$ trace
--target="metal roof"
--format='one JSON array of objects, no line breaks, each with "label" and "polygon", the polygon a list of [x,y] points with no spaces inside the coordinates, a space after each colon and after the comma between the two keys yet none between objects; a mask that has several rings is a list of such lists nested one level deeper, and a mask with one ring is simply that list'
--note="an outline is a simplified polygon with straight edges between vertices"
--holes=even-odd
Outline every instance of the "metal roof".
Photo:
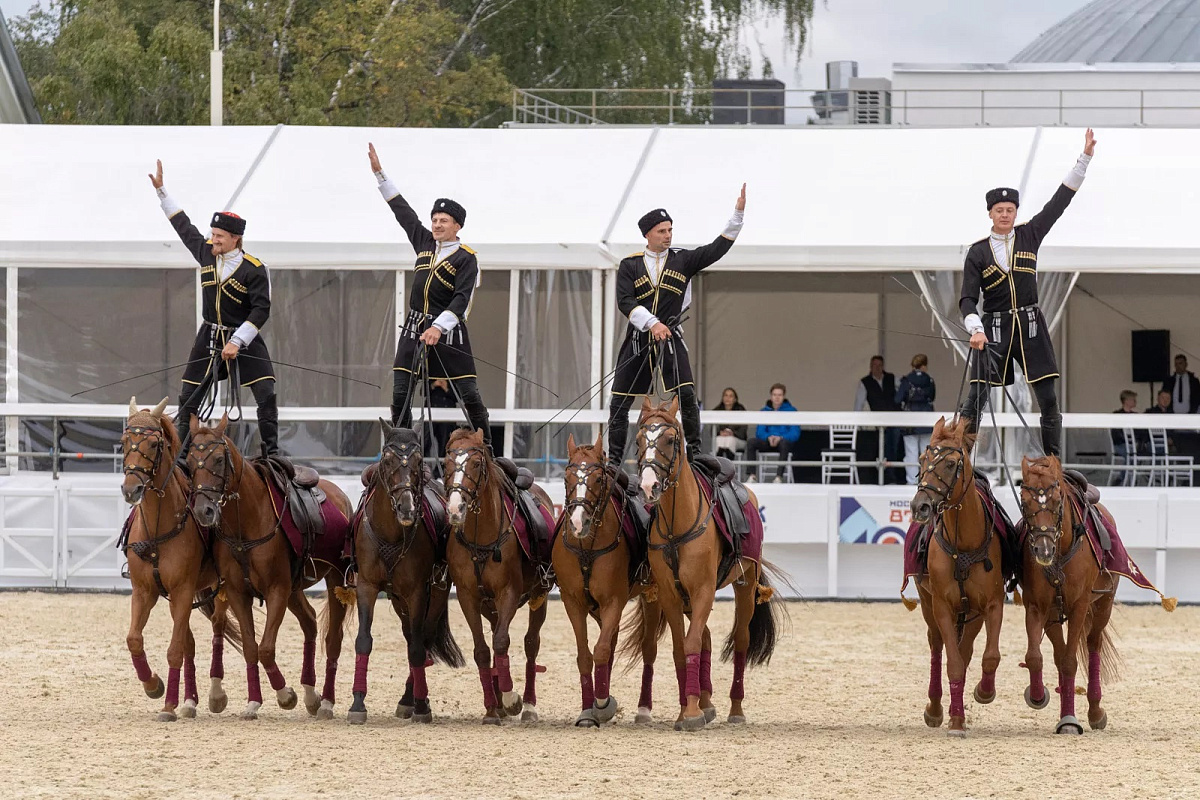
[{"label": "metal roof", "polygon": [[1138,62],[1151,63],[1200,62],[1200,0],[1095,0],[1044,32],[1014,57],[1013,62],[1038,63],[1077,63]]}]

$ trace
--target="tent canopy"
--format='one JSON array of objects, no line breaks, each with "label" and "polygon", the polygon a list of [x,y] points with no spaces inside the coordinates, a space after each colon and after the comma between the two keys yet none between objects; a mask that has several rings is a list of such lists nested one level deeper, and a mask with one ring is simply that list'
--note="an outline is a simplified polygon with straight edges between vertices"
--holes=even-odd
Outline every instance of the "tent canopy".
[{"label": "tent canopy", "polygon": [[[967,245],[988,232],[982,195],[992,186],[1026,184],[1021,219],[1027,219],[1051,195],[1081,149],[1082,131],[1071,129],[724,128],[720,127],[639,128],[387,129],[264,127],[141,127],[0,125],[0,265],[63,267],[107,265],[190,267],[190,260],[162,216],[146,175],[163,159],[167,189],[203,229],[211,210],[229,207],[249,220],[247,247],[275,267],[389,268],[412,263],[411,249],[377,192],[366,159],[367,142],[375,142],[386,171],[423,217],[438,196],[454,197],[469,210],[463,240],[479,251],[482,268],[597,268],[644,246],[635,222],[646,210],[665,205],[675,219],[677,246],[707,243],[723,229],[742,182],[749,184],[746,224],[737,245],[715,268],[784,271],[958,270]],[[1200,245],[1191,234],[1200,166],[1183,157],[1200,146],[1200,129],[1100,130],[1098,153],[1083,191],[1043,247],[1043,270],[1200,272]]]}]

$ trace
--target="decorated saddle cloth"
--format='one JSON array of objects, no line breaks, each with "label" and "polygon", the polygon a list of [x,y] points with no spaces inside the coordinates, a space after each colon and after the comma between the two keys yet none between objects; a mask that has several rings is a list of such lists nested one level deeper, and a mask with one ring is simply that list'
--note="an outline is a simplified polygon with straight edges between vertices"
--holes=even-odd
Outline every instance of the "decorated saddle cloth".
[{"label": "decorated saddle cloth", "polygon": [[[514,499],[509,492],[504,492],[503,498],[506,515],[513,521],[513,527],[523,552],[533,564],[548,565],[551,559],[551,545],[555,522],[549,510],[539,503],[529,502],[536,499],[527,490],[518,490],[529,497]],[[536,506],[536,517],[534,516],[533,506]],[[519,501],[521,508],[517,509]]]},{"label": "decorated saddle cloth", "polygon": [[311,559],[335,565],[340,563],[350,532],[350,520],[327,497],[323,497],[319,506],[322,523],[321,529],[312,540],[310,548],[306,548],[305,534],[293,516],[293,504],[286,501],[283,493],[274,481],[268,481],[273,508],[295,554],[302,560]]},{"label": "decorated saddle cloth", "polygon": [[[1005,581],[1011,580],[1015,575],[1019,565],[1019,533],[1016,526],[1012,523],[1003,507],[996,501],[989,482],[983,475],[975,473],[975,485],[986,514],[990,520],[995,534],[1000,540],[1002,562],[1000,566]],[[927,573],[927,562],[934,521],[923,525],[913,522],[907,531],[904,547],[904,572],[901,590],[902,595],[910,580],[918,579]]]},{"label": "decorated saddle cloth", "polygon": [[718,571],[718,585],[723,583],[740,558],[748,558],[761,563],[764,534],[762,518],[745,488],[740,482],[733,481],[734,490],[738,492],[738,499],[742,501],[740,510],[743,519],[732,522],[729,518],[730,511],[722,502],[714,502],[714,489],[712,480],[702,471],[695,471],[704,497],[713,505],[713,521],[716,525],[725,547]]}]

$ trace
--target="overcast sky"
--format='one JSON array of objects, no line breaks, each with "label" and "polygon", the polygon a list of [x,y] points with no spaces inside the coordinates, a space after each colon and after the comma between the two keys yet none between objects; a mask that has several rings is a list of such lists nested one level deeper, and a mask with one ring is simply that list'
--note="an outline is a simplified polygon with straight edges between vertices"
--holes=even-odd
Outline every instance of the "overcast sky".
[{"label": "overcast sky", "polygon": [[[792,87],[824,88],[824,63],[833,60],[858,60],[860,76],[890,77],[893,62],[958,63],[1005,62],[1052,24],[1087,4],[1088,0],[1006,0],[1002,3],[988,3],[963,0],[818,0],[809,42],[802,60],[797,63],[778,23],[763,22],[747,33],[747,42],[756,56],[760,51],[772,60],[776,75]],[[0,0],[6,18],[25,13],[33,4],[30,0]]]}]

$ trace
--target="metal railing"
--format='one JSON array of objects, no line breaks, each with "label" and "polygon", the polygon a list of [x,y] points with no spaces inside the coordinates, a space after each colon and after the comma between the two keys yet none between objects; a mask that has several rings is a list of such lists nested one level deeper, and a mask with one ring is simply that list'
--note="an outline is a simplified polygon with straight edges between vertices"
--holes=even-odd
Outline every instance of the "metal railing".
[{"label": "metal railing", "polygon": [[1200,85],[1196,89],[1042,88],[941,89],[934,88],[829,90],[825,89],[601,88],[567,89],[563,88],[513,89],[511,125],[596,125],[761,124],[762,115],[773,112],[788,125],[866,125],[942,127],[1068,125],[1102,124],[1108,127],[1159,126],[1185,127],[1200,126]]}]

